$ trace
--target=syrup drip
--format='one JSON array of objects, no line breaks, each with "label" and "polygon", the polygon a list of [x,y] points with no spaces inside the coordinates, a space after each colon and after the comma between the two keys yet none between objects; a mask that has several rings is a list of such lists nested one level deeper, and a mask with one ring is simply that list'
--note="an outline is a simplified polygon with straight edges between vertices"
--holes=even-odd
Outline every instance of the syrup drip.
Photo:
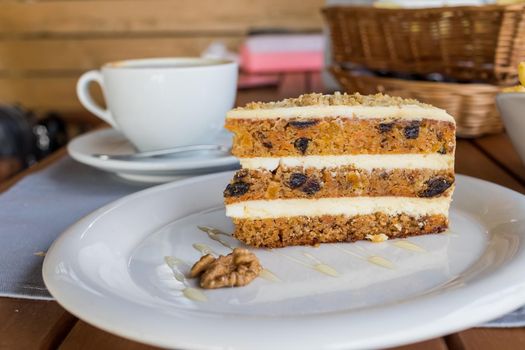
[{"label": "syrup drip", "polygon": [[204,244],[200,243],[195,243],[191,246],[193,246],[193,248],[200,252],[203,255],[211,254],[212,255],[217,256],[219,255],[208,246]]},{"label": "syrup drip", "polygon": [[167,265],[171,270],[176,280],[182,283],[185,286],[182,290],[183,295],[187,298],[194,301],[205,302],[208,300],[206,295],[201,291],[197,289],[190,287],[188,282],[183,273],[179,269],[180,264],[184,264],[182,260],[172,256],[166,256],[164,259]]},{"label": "syrup drip", "polygon": [[367,261],[373,264],[386,268],[390,269],[394,269],[395,268],[394,264],[390,261],[382,257],[378,256],[371,256],[367,258]]},{"label": "syrup drip", "polygon": [[383,257],[370,255],[369,256],[367,251],[361,247],[357,246],[355,247],[362,251],[368,256],[363,256],[341,247],[337,246],[334,246],[338,249],[346,253],[355,257],[357,257],[366,261],[370,263],[384,268],[393,269],[395,268],[395,266],[392,262],[385,258]]},{"label": "syrup drip", "polygon": [[317,271],[332,277],[338,277],[339,273],[332,267],[324,263],[309,253],[303,252],[303,255],[308,258],[314,262],[313,264],[306,263],[303,261],[294,257],[287,255],[283,253],[272,250],[267,250],[273,253],[281,256],[286,259],[303,266]]},{"label": "syrup drip", "polygon": [[392,243],[396,247],[412,251],[419,252],[426,252],[426,249],[417,245],[414,243],[407,240],[399,240]]},{"label": "syrup drip", "polygon": [[231,235],[230,235],[225,232],[218,229],[204,226],[197,226],[200,230],[206,233],[209,237],[211,239],[218,242],[219,243],[223,246],[230,249],[234,249],[235,248],[226,241],[220,237],[222,235],[231,237]]},{"label": "syrup drip", "polygon": [[340,275],[339,274],[336,269],[324,263],[317,258],[310,254],[303,251],[303,255],[315,262],[315,265],[313,265],[313,268],[318,271],[327,275],[334,277],[338,277]]}]

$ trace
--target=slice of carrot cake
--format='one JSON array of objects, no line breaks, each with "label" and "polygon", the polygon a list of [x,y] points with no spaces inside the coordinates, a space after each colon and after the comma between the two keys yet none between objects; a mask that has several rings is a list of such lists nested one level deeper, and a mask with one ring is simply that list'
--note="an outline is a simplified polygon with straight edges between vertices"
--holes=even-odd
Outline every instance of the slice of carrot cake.
[{"label": "slice of carrot cake", "polygon": [[235,225],[234,236],[249,245],[257,247],[278,247],[369,239],[373,241],[441,232],[448,228],[448,214],[454,182],[455,122],[446,111],[420,102],[380,94],[367,96],[335,93],[334,95],[310,94],[278,102],[264,103],[251,103],[242,108],[233,109],[227,114],[226,128],[234,133],[233,154],[239,158],[242,166],[224,191],[226,215],[232,218]]}]

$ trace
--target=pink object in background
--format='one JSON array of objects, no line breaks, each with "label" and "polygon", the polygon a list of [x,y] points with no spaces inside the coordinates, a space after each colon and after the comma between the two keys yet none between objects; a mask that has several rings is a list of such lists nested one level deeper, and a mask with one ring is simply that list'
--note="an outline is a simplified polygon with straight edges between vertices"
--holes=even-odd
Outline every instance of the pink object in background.
[{"label": "pink object in background", "polygon": [[240,49],[240,62],[242,70],[249,73],[264,73],[308,71],[319,71],[323,68],[324,60],[324,37],[320,34],[277,34],[273,35],[258,35],[249,37]]}]

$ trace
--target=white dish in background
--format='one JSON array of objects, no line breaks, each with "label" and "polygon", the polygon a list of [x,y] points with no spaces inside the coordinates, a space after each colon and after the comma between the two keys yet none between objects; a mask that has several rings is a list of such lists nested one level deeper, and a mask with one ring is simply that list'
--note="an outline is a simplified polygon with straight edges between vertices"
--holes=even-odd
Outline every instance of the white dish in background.
[{"label": "white dish in background", "polygon": [[501,93],[496,96],[496,103],[505,127],[505,129],[509,136],[514,147],[518,153],[523,164],[525,164],[525,118],[524,114],[525,108],[525,93],[521,92],[510,93]]},{"label": "white dish in background", "polygon": [[231,237],[219,235],[224,244],[211,239],[196,225],[205,225],[231,233],[232,224],[224,215],[221,192],[233,174],[229,172],[188,179],[138,192],[99,209],[69,228],[50,248],[44,261],[43,276],[49,291],[65,309],[89,323],[112,333],[141,342],[169,348],[186,349],[337,349],[382,348],[420,341],[465,329],[500,316],[525,303],[525,197],[518,193],[484,181],[459,175],[451,213],[451,229],[448,233],[379,243],[364,242],[266,250],[253,249],[269,273],[243,288],[208,290],[196,289],[196,280],[178,281],[164,260],[165,256],[175,257],[187,263],[178,267],[184,273],[202,254],[192,246],[198,243],[224,255],[240,243]]},{"label": "white dish in background", "polygon": [[[221,153],[203,153],[200,157],[180,155],[172,158],[163,158],[132,160],[104,160],[93,156],[93,154],[130,154],[136,152],[133,146],[121,133],[114,129],[103,129],[87,133],[77,137],[69,143],[67,149],[72,158],[87,165],[106,171],[115,173],[124,178],[135,181],[155,183],[169,182],[190,175],[198,175],[235,169],[239,167],[239,162],[235,157]],[[212,144],[231,145],[231,135],[224,132],[208,141]]]}]

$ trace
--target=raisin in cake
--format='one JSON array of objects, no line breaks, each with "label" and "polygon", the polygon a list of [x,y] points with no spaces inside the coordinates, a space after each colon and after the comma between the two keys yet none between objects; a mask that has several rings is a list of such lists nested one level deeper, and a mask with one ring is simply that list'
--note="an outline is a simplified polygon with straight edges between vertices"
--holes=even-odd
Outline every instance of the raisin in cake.
[{"label": "raisin in cake", "polygon": [[352,241],[366,239],[377,240],[443,232],[448,226],[448,215],[454,181],[455,120],[444,110],[415,101],[378,94],[367,96],[358,94],[350,95],[337,93],[333,95],[310,94],[273,103],[251,103],[244,107],[231,110],[227,115],[226,128],[234,133],[233,154],[240,159],[242,169],[238,171],[224,192],[227,216],[231,217],[235,225],[234,236],[249,245],[257,247],[282,247],[292,245],[310,245],[319,243]]}]

